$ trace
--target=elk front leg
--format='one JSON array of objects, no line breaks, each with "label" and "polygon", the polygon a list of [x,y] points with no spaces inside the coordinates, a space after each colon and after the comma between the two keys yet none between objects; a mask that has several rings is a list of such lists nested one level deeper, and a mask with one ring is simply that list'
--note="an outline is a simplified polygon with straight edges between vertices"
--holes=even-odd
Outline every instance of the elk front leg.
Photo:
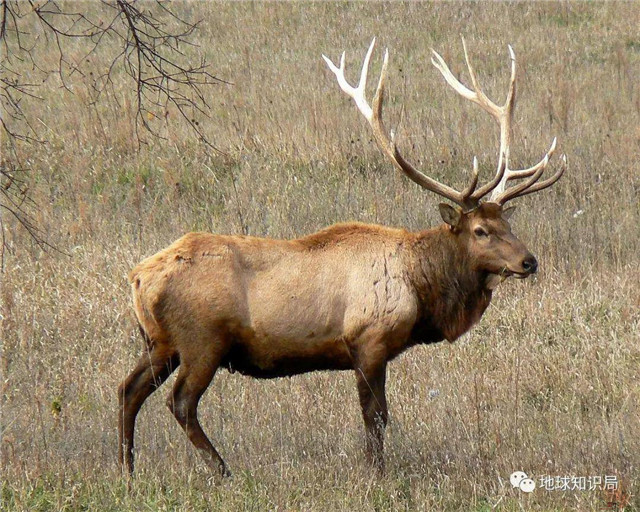
[{"label": "elk front leg", "polygon": [[388,413],[385,393],[386,361],[372,365],[363,364],[356,366],[356,374],[359,397],[366,431],[366,455],[368,462],[374,466],[380,473],[384,473],[384,458],[383,454],[384,432],[388,419]]}]

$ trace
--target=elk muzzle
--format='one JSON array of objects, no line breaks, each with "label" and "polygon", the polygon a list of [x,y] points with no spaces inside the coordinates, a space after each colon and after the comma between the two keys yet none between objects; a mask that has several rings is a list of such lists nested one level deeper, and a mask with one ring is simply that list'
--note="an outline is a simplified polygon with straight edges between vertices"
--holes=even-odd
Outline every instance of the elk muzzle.
[{"label": "elk muzzle", "polygon": [[533,274],[537,272],[538,267],[538,263],[536,259],[533,255],[530,254],[523,260],[522,265],[523,269],[529,274]]}]

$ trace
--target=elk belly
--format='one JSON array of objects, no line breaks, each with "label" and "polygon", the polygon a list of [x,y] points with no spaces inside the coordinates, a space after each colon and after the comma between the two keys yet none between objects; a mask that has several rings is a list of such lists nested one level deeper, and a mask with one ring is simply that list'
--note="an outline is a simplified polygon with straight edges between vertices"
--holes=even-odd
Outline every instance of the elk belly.
[{"label": "elk belly", "polygon": [[259,378],[272,378],[295,375],[312,371],[348,369],[352,367],[350,355],[344,340],[340,338],[322,340],[318,339],[296,340],[286,340],[260,337],[255,335],[235,339],[228,354],[221,363],[232,372],[237,371],[243,374]]}]

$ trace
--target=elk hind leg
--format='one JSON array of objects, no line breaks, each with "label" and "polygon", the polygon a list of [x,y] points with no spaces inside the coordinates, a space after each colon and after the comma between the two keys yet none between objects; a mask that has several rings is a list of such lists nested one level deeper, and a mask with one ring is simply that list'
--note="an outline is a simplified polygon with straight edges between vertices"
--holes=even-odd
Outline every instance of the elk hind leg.
[{"label": "elk hind leg", "polygon": [[180,370],[172,391],[167,401],[167,405],[187,435],[191,442],[199,452],[210,469],[222,476],[229,476],[230,474],[223,460],[212,444],[200,425],[197,414],[197,409],[200,398],[211,382],[221,360],[221,355],[213,348],[208,343],[204,350],[209,352],[201,352],[187,359],[182,357]]},{"label": "elk hind leg", "polygon": [[122,467],[126,467],[129,473],[133,473],[134,465],[134,434],[136,417],[145,400],[165,381],[179,364],[179,359],[177,355],[168,352],[161,347],[153,346],[142,354],[135,368],[131,373],[120,385],[118,390],[119,406],[118,428],[119,432],[119,461]]}]

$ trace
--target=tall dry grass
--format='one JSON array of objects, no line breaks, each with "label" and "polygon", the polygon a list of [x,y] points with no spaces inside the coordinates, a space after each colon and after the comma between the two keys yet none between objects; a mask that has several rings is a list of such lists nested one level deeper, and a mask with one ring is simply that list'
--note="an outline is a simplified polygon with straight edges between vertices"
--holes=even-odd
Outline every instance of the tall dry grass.
[{"label": "tall dry grass", "polygon": [[[600,491],[535,492],[528,496],[510,488],[507,477],[518,468],[532,475],[618,475],[638,510],[640,450],[639,239],[640,143],[640,12],[633,3],[476,4],[370,3],[261,4],[192,2],[173,5],[186,15],[205,18],[197,40],[217,75],[234,84],[211,88],[212,118],[197,119],[223,153],[207,150],[169,111],[168,122],[153,120],[167,140],[150,140],[139,151],[134,136],[132,86],[122,78],[98,105],[90,106],[90,84],[72,76],[70,93],[51,80],[42,87],[43,101],[29,101],[25,108],[45,128],[48,144],[23,149],[31,165],[38,220],[51,243],[66,253],[43,253],[14,225],[2,280],[1,509],[11,510],[397,510],[600,510],[606,501]],[[135,263],[191,229],[279,237],[295,237],[334,222],[353,219],[419,229],[437,223],[436,198],[409,183],[381,157],[365,125],[320,59],[321,52],[335,58],[346,48],[349,74],[354,79],[371,36],[378,35],[379,47],[372,75],[379,71],[381,47],[391,48],[390,91],[386,114],[407,157],[434,176],[457,187],[464,183],[474,154],[487,176],[496,162],[497,132],[486,115],[454,96],[430,62],[430,47],[439,50],[457,74],[465,71],[459,35],[465,35],[485,89],[496,100],[504,94],[508,78],[507,42],[515,47],[520,67],[513,159],[516,166],[537,162],[555,134],[570,163],[568,173],[552,190],[520,200],[513,228],[542,261],[537,279],[503,284],[480,324],[459,342],[412,349],[391,364],[388,388],[391,418],[387,445],[388,475],[379,480],[363,465],[360,417],[352,374],[322,373],[272,381],[257,381],[220,371],[201,403],[202,422],[236,475],[216,488],[163,402],[171,381],[147,401],[138,419],[137,474],[129,491],[116,466],[116,386],[132,367],[141,347],[131,315],[126,273]],[[40,45],[38,58],[54,66],[55,51]],[[107,47],[87,64],[98,72]]]}]

